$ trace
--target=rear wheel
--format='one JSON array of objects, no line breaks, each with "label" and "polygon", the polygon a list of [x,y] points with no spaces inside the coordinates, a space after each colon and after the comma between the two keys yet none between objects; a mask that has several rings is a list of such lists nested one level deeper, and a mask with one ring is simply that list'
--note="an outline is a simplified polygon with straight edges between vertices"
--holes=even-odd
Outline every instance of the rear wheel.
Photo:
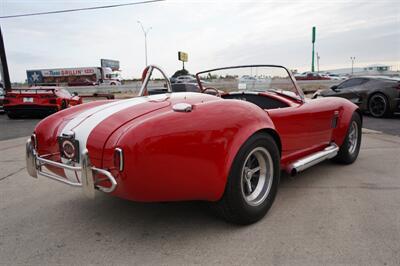
[{"label": "rear wheel", "polygon": [[386,116],[390,115],[390,110],[388,101],[385,95],[380,93],[375,93],[377,94],[372,95],[368,103],[368,110],[370,114],[374,117],[380,118]]},{"label": "rear wheel", "polygon": [[336,162],[346,164],[350,164],[354,162],[357,158],[359,153],[361,143],[362,131],[362,124],[360,115],[356,112],[354,112],[352,118],[351,122],[350,122],[346,137],[338,152],[337,156],[333,158]]},{"label": "rear wheel", "polygon": [[248,224],[253,223],[261,219],[267,212],[270,208],[275,198],[277,191],[280,175],[280,159],[279,150],[273,138],[267,134],[255,134],[242,146],[235,158],[230,171],[223,197],[215,206],[220,216],[229,222],[240,224]]}]

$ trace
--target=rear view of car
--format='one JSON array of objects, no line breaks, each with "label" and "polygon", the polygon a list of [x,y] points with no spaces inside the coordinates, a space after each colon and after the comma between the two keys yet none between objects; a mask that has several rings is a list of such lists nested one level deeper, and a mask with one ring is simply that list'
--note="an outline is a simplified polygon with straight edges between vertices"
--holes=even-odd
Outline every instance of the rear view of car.
[{"label": "rear view of car", "polygon": [[26,116],[40,116],[52,114],[71,105],[79,104],[81,101],[79,97],[76,99],[65,90],[57,88],[31,88],[27,89],[14,89],[6,93],[4,101],[4,110],[10,119]]}]

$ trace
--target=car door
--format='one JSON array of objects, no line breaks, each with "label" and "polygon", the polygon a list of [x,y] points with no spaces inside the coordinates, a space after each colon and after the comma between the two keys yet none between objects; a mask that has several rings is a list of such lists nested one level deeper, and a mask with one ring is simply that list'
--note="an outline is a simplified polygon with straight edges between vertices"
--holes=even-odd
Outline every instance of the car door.
[{"label": "car door", "polygon": [[334,96],[345,98],[358,105],[360,104],[362,99],[358,91],[360,87],[361,86],[369,80],[365,78],[352,78],[341,83],[334,92],[333,95]]},{"label": "car door", "polygon": [[282,145],[282,160],[284,161],[303,156],[312,152],[330,143],[333,129],[332,122],[337,114],[336,106],[318,101],[311,100],[298,105],[285,108],[268,110],[267,112],[273,121],[278,132],[281,137]]}]

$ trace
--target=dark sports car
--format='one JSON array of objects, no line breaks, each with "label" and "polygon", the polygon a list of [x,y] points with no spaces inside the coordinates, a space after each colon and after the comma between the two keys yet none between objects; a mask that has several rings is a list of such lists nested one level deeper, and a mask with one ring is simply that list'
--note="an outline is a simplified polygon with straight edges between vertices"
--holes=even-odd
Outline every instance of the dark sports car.
[{"label": "dark sports car", "polygon": [[330,90],[319,91],[314,94],[313,98],[316,98],[320,96],[325,97],[343,97],[358,105],[362,111],[368,112],[375,117],[382,117],[389,116],[395,112],[400,112],[400,78],[380,77],[358,77],[349,79],[343,82],[338,85],[332,86]]}]

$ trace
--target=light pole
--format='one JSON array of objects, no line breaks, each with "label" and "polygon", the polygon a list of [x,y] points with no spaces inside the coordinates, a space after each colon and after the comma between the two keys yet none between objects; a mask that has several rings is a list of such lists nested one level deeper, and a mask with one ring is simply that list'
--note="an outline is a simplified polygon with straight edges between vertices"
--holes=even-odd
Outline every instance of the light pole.
[{"label": "light pole", "polygon": [[320,72],[319,63],[320,57],[318,53],[319,52],[316,53],[317,57],[317,72],[319,73]]},{"label": "light pole", "polygon": [[355,58],[356,57],[350,57],[352,63],[351,64],[351,73],[353,76],[354,71],[353,73],[353,69]]},{"label": "light pole", "polygon": [[144,35],[145,43],[145,66],[146,68],[148,64],[147,63],[147,36],[148,32],[153,28],[151,27],[150,27],[145,30],[145,29],[142,23],[138,19],[137,23],[140,25]]}]

